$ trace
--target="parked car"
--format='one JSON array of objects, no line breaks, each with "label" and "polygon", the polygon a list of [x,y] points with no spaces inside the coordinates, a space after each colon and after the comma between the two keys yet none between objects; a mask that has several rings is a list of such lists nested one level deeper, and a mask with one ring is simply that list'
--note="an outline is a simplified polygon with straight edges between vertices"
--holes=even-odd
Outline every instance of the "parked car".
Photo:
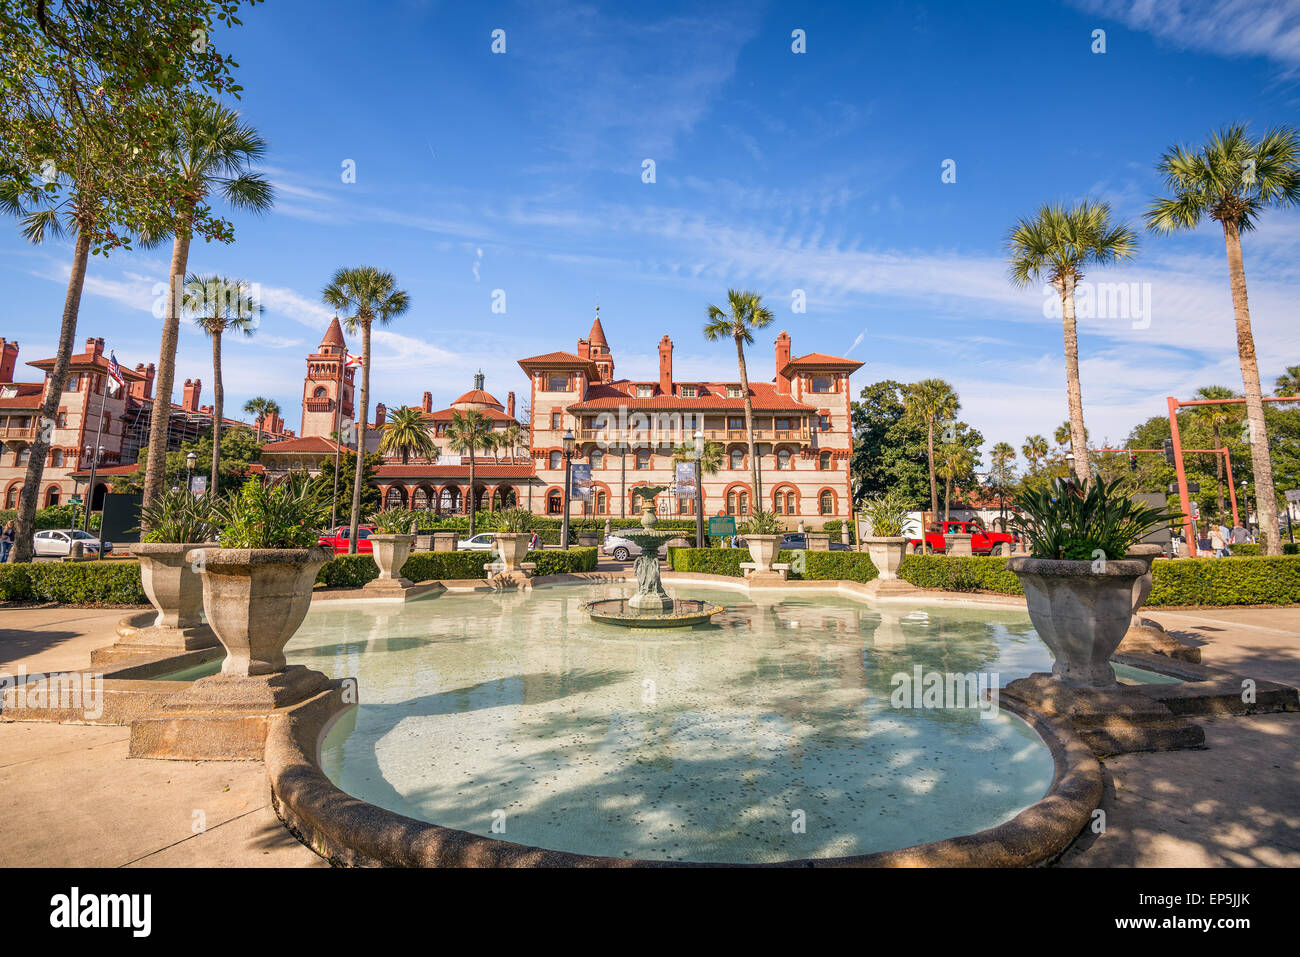
[{"label": "parked car", "polygon": [[[600,548],[601,553],[610,556],[620,561],[625,561],[642,553],[642,546],[636,540],[615,535],[608,535]],[[666,554],[666,543],[660,545],[656,551],[661,558]]]},{"label": "parked car", "polygon": [[[348,554],[352,526],[341,526],[322,533],[318,541],[319,545],[332,548],[335,554]],[[373,550],[373,544],[367,540],[376,530],[374,525],[363,525],[359,527],[357,542],[357,554],[371,554]]]},{"label": "parked car", "polygon": [[[946,521],[939,524],[938,528],[925,533],[925,541],[931,551],[941,553],[946,551],[946,534],[972,534],[971,545],[972,553],[978,555],[1010,555],[1014,549],[1016,540],[1012,535],[1002,532],[988,532],[980,522]],[[920,538],[912,538],[908,550],[919,551],[922,543]]]},{"label": "parked car", "polygon": [[[490,551],[495,549],[494,533],[480,533],[468,539],[458,541],[457,550],[478,551]],[[527,547],[529,551],[542,547],[539,536],[534,532]]]},{"label": "parked car", "polygon": [[35,556],[58,557],[66,557],[71,555],[73,542],[78,541],[82,543],[83,555],[99,555],[102,547],[102,554],[110,554],[114,548],[111,542],[102,542],[96,537],[82,530],[70,529],[59,529],[55,530],[43,530],[36,533],[33,542]]}]

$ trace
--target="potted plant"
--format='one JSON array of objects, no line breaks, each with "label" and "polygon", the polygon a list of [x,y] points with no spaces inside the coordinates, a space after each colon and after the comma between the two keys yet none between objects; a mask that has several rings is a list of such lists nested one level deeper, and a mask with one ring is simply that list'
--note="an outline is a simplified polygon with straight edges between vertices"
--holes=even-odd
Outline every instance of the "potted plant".
[{"label": "potted plant", "polygon": [[1138,503],[1119,491],[1120,482],[1097,479],[1082,485],[1057,481],[1045,489],[1023,491],[1015,498],[1019,514],[1011,523],[1028,544],[1031,555],[1010,557],[1006,565],[1019,579],[1026,594],[1028,610],[1035,629],[1054,654],[1053,676],[1069,686],[1097,689],[1115,688],[1117,682],[1109,660],[1130,626],[1139,590],[1139,578],[1149,573],[1150,561],[1125,557],[1146,533],[1178,516]]},{"label": "potted plant", "polygon": [[[201,614],[203,606],[201,581],[185,557],[189,551],[213,540],[217,531],[213,523],[211,498],[194,496],[188,489],[173,488],[165,490],[140,512],[141,526],[148,529],[141,542],[131,548],[140,561],[142,587],[157,613],[151,628],[174,632],[202,628]],[[206,647],[216,643],[211,636],[206,634],[180,638],[176,643],[188,648]]]},{"label": "potted plant", "polygon": [[525,559],[532,536],[530,531],[534,516],[529,510],[520,508],[510,508],[496,513],[498,528],[493,537],[497,553],[507,572],[516,571]]},{"label": "potted plant", "polygon": [[907,521],[908,504],[896,490],[867,500],[862,508],[863,516],[870,526],[872,534],[862,537],[870,557],[878,572],[878,579],[882,581],[896,579],[898,570],[905,556],[909,539],[902,534]]},{"label": "potted plant", "polygon": [[416,539],[414,518],[409,510],[401,508],[390,508],[372,514],[370,521],[377,529],[370,537],[373,557],[379,569],[378,581],[403,581],[400,573],[407,560]]},{"label": "potted plant", "polygon": [[744,525],[741,530],[756,568],[755,573],[772,572],[772,566],[778,553],[785,527],[775,513],[770,511],[756,510]]},{"label": "potted plant", "polygon": [[187,555],[202,580],[204,609],[210,626],[226,650],[221,676],[243,677],[272,675],[285,670],[284,646],[300,626],[308,610],[317,571],[332,556],[329,550],[317,545],[318,529],[330,512],[318,489],[306,475],[295,474],[273,485],[253,476],[231,497],[216,504],[214,511],[220,530],[219,547],[193,548]]}]

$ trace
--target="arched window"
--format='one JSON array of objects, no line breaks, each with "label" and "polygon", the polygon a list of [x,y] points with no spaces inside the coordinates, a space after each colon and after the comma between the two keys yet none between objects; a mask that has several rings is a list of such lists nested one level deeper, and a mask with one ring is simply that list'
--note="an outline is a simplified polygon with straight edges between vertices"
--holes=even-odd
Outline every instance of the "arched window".
[{"label": "arched window", "polygon": [[640,449],[636,451],[635,466],[636,470],[642,470],[649,469],[651,465],[651,452],[647,449]]},{"label": "arched window", "polygon": [[598,491],[596,495],[596,514],[607,514],[608,502],[607,492],[602,491]]},{"label": "arched window", "polygon": [[824,471],[833,469],[833,465],[831,452],[823,450],[819,456],[819,468]]},{"label": "arched window", "polygon": [[819,499],[820,515],[830,515],[834,514],[834,495],[830,490],[826,490],[821,493]]},{"label": "arched window", "polygon": [[789,470],[791,466],[791,452],[787,449],[780,449],[777,454],[777,466],[778,470]]},{"label": "arched window", "polygon": [[18,499],[21,492],[21,486],[15,486],[10,489],[6,495],[5,504],[5,509],[12,509],[16,508]]},{"label": "arched window", "polygon": [[56,486],[51,486],[47,491],[45,503],[47,507],[57,506],[60,502],[60,489]]},{"label": "arched window", "polygon": [[387,491],[385,499],[385,506],[388,508],[402,508],[405,504],[405,498],[404,489],[400,486],[391,486]]},{"label": "arched window", "polygon": [[590,465],[593,470],[598,469],[603,467],[604,451],[595,447],[590,454]]},{"label": "arched window", "polygon": [[562,498],[561,492],[557,490],[553,490],[547,494],[547,514],[554,515],[561,515],[563,511]]},{"label": "arched window", "polygon": [[429,493],[424,486],[417,486],[412,493],[411,507],[414,509],[427,510],[431,506]]},{"label": "arched window", "polygon": [[439,498],[439,508],[441,511],[454,513],[460,511],[461,494],[459,488],[455,486],[447,486],[442,489]]},{"label": "arched window", "polygon": [[780,492],[776,492],[774,496],[773,507],[773,511],[778,515],[784,513],[784,495]]},{"label": "arched window", "polygon": [[791,515],[796,514],[797,508],[796,502],[797,502],[795,491],[787,491],[785,494],[786,510],[786,514]]},{"label": "arched window", "polygon": [[549,455],[549,467],[552,469],[560,469],[562,466],[562,456],[560,451],[551,451]]},{"label": "arched window", "polygon": [[314,389],[313,393],[313,397],[318,398],[324,398],[327,394],[327,389],[323,386],[319,386]]},{"label": "arched window", "polygon": [[734,470],[739,470],[744,468],[744,450],[737,448],[730,451],[730,468]]}]

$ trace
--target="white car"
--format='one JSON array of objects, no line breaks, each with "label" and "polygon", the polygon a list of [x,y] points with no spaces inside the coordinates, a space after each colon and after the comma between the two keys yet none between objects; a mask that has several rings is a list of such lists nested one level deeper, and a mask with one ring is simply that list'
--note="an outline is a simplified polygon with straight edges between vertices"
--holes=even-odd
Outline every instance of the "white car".
[{"label": "white car", "polygon": [[[605,539],[600,549],[602,554],[609,555],[620,561],[625,561],[632,557],[639,556],[642,552],[642,545],[633,539],[610,534]],[[666,552],[666,545],[661,545],[657,550],[661,558]]]},{"label": "white car", "polygon": [[[480,533],[468,539],[458,541],[457,550],[476,551],[491,551],[495,549],[494,533]],[[529,551],[539,547],[538,536],[534,533],[529,545]]]},{"label": "white car", "polygon": [[[87,532],[73,529],[41,530],[34,535],[34,552],[35,556],[56,557],[66,557],[71,555],[73,541],[80,541],[85,555],[98,555],[102,546],[100,540]],[[103,554],[110,554],[114,548],[111,542],[102,542]]]}]

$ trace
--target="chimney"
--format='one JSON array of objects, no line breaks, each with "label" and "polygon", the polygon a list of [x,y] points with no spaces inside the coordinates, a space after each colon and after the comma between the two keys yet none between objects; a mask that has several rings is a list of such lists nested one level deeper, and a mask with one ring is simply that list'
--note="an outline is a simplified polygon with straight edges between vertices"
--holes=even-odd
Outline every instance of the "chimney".
[{"label": "chimney", "polygon": [[781,370],[791,361],[791,341],[787,332],[783,329],[775,340],[776,390],[779,394],[790,395],[791,380],[781,374]]},{"label": "chimney", "polygon": [[659,342],[659,389],[665,395],[673,395],[672,370],[672,361],[673,345],[669,336],[665,334]]},{"label": "chimney", "polygon": [[585,359],[590,359],[591,355],[590,340],[581,338],[577,340],[577,353],[580,358]]},{"label": "chimney", "polygon": [[97,357],[101,356],[103,352],[104,340],[102,337],[97,338],[93,337],[88,337],[85,342],[85,354],[89,356]]},{"label": "chimney", "polygon": [[155,369],[153,362],[146,366],[142,363],[138,363],[134,370],[144,378],[134,381],[129,384],[130,395],[139,400],[151,399],[152,395]]},{"label": "chimney", "polygon": [[422,408],[425,413],[429,413],[432,412],[432,399],[431,392],[425,391],[423,395]]},{"label": "chimney", "polygon": [[512,419],[515,418],[516,401],[514,391],[509,391],[507,398],[507,405],[506,409],[507,413]]},{"label": "chimney", "polygon": [[386,405],[383,403],[377,403],[375,410],[375,429],[382,428],[386,419]]},{"label": "chimney", "polygon": [[183,409],[190,412],[195,412],[199,411],[199,399],[201,391],[201,380],[197,379],[192,380],[186,379],[183,387],[182,404]]},{"label": "chimney", "polygon": [[0,337],[0,382],[13,382],[19,349],[19,344],[15,341],[9,341]]}]

